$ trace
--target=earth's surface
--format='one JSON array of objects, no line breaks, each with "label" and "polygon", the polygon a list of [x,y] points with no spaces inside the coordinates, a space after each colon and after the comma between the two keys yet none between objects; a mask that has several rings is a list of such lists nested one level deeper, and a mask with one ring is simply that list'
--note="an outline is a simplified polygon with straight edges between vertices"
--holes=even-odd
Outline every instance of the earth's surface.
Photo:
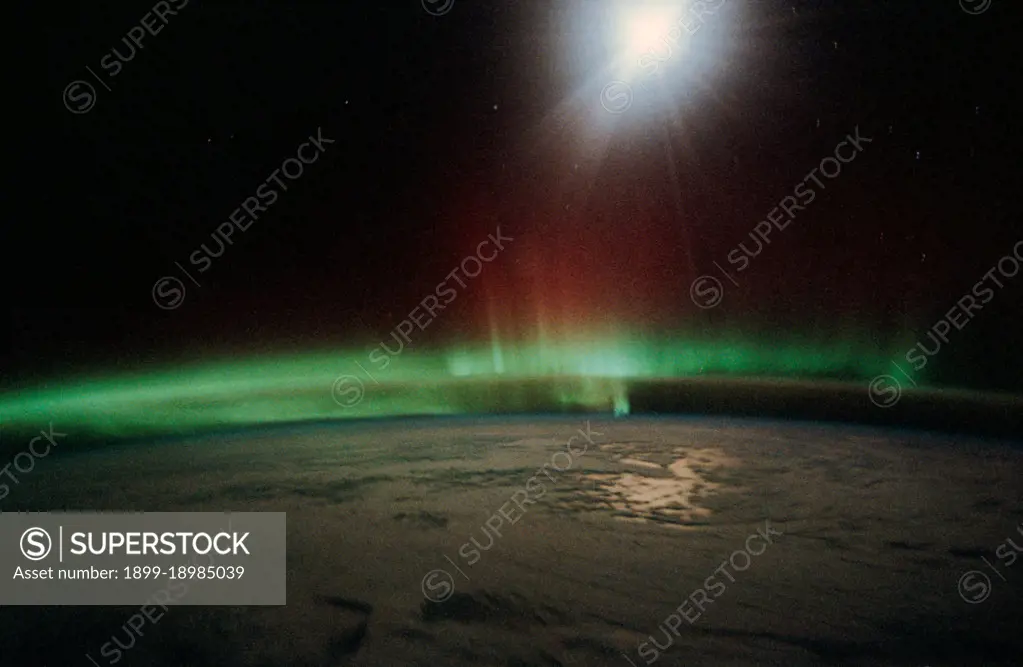
[{"label": "earth's surface", "polygon": [[285,511],[288,516],[288,604],[284,607],[174,607],[137,637],[125,624],[138,607],[2,608],[0,664],[21,666],[113,665],[98,649],[115,639],[126,648],[117,663],[154,667],[387,666],[663,666],[828,665],[940,667],[1023,664],[1023,567],[995,554],[1008,541],[1023,546],[1023,452],[1020,443],[832,425],[727,419],[633,418],[617,420],[580,417],[399,420],[267,429],[50,456],[5,499],[3,510]]}]

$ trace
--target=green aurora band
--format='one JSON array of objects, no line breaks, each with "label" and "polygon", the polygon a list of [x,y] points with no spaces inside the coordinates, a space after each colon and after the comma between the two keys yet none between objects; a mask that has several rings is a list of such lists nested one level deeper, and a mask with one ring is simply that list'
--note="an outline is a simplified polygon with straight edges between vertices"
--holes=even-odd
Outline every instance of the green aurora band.
[{"label": "green aurora band", "polygon": [[629,382],[686,378],[803,379],[865,383],[877,375],[891,372],[896,354],[882,354],[874,344],[845,342],[822,345],[754,341],[648,340],[622,337],[614,340],[512,345],[453,346],[441,351],[408,351],[371,362],[367,351],[319,351],[194,362],[176,367],[111,374],[97,373],[9,389],[0,394],[0,425],[15,432],[29,432],[51,423],[96,438],[121,438],[194,433],[207,429],[302,421],[407,416],[587,410],[629,414]]}]

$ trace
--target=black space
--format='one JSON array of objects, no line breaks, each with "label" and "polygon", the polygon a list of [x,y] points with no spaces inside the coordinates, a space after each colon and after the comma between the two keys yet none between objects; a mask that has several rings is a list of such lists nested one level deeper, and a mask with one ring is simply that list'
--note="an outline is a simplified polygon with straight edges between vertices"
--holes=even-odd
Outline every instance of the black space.
[{"label": "black space", "polygon": [[[12,374],[57,372],[79,363],[133,363],[209,349],[344,342],[359,336],[379,339],[495,225],[559,252],[574,248],[601,262],[609,319],[629,317],[654,329],[696,324],[788,333],[828,327],[884,341],[901,330],[922,334],[1019,240],[1019,7],[997,0],[985,14],[971,17],[954,1],[727,1],[728,20],[708,27],[706,39],[721,41],[721,55],[673,104],[649,100],[653,115],[605,129],[603,149],[581,144],[595,170],[579,186],[570,176],[581,146],[562,139],[601,113],[596,97],[568,104],[587,81],[601,81],[603,46],[595,36],[584,58],[576,47],[586,41],[567,27],[576,13],[602,5],[598,0],[458,2],[450,14],[430,17],[416,0],[384,2],[199,2],[192,0],[112,78],[99,64],[149,7],[124,2],[64,8],[49,22],[44,80],[51,93],[38,106],[57,115],[49,136],[58,145],[30,207],[4,226],[3,364]],[[686,288],[727,253],[838,140],[857,126],[876,141],[778,246],[764,256],[726,314],[694,309]],[[152,284],[176,269],[317,128],[336,142],[214,265],[176,311],[153,307]],[[941,369],[954,384],[1019,391],[1020,286],[1011,283],[946,353]],[[60,94],[71,80],[92,80],[89,67],[109,84],[88,114],[69,114]],[[478,325],[482,304],[471,297],[435,332],[438,340],[465,334],[486,337]],[[566,191],[585,189],[585,211],[563,220]],[[514,313],[522,300],[513,283],[501,292],[504,307]],[[675,178],[665,170],[664,133],[669,133]],[[629,247],[653,248],[646,262],[627,255]],[[46,270],[25,270],[45,247]]]}]

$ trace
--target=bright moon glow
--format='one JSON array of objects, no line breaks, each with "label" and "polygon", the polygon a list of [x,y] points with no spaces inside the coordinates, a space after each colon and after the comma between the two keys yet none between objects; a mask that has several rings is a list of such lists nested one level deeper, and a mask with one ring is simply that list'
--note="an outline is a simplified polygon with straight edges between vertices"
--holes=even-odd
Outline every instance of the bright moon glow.
[{"label": "bright moon glow", "polygon": [[637,57],[645,53],[663,49],[662,40],[666,39],[670,30],[676,25],[685,12],[685,3],[673,2],[652,2],[650,3],[623,3],[618,21],[622,46],[629,57]]}]

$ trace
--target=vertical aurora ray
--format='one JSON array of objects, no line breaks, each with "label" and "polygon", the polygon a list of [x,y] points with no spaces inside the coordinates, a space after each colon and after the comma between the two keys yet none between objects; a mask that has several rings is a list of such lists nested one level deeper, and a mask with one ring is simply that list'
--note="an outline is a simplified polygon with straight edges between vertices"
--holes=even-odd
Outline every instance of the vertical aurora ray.
[{"label": "vertical aurora ray", "polygon": [[504,371],[504,364],[503,353],[501,345],[499,327],[495,313],[493,300],[488,298],[488,322],[490,334],[492,355],[493,368],[495,373],[501,375]]}]

